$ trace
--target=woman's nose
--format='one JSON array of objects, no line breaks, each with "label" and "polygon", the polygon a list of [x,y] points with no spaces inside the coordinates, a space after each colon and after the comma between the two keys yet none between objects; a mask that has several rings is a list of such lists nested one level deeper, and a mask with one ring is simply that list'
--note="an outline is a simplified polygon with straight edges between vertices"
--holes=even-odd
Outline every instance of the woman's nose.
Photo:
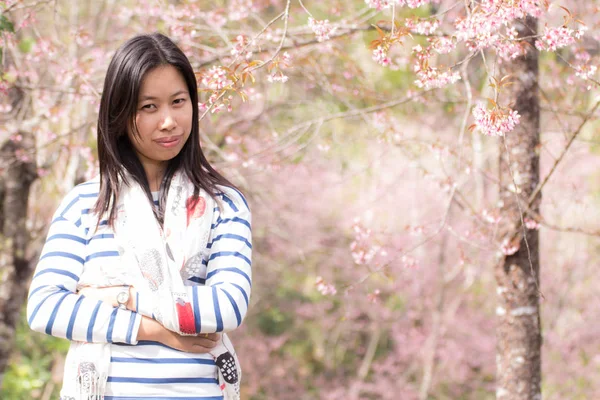
[{"label": "woman's nose", "polygon": [[167,113],[162,120],[160,125],[160,129],[163,130],[169,130],[173,129],[176,125],[176,123],[174,119],[171,115],[170,113]]}]

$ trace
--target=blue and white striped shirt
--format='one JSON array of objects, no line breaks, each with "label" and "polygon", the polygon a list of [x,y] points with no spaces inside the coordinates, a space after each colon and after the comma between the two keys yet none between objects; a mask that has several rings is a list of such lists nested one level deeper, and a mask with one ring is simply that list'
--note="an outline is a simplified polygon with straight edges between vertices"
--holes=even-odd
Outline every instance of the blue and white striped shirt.
[{"label": "blue and white striped shirt", "polygon": [[[222,393],[218,386],[216,366],[211,355],[185,353],[154,342],[137,342],[137,335],[143,311],[144,299],[139,297],[139,313],[116,308],[109,304],[76,294],[76,286],[82,271],[87,268],[93,268],[106,257],[118,257],[119,253],[112,229],[102,220],[97,231],[90,210],[94,207],[99,191],[98,178],[75,187],[65,198],[54,215],[30,288],[27,307],[28,323],[33,330],[74,341],[111,343],[111,362],[105,400],[138,399],[222,399]],[[186,287],[192,300],[196,329],[197,333],[227,332],[239,327],[246,314],[251,292],[251,217],[247,202],[241,193],[231,188],[220,186],[222,210],[215,208],[210,236],[202,265],[196,276],[188,277]]]}]

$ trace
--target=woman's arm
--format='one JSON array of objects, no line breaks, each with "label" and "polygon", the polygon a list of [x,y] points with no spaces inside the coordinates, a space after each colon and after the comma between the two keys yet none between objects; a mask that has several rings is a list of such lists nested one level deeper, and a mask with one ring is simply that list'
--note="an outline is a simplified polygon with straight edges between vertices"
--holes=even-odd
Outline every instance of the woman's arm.
[{"label": "woman's arm", "polygon": [[110,343],[115,342],[136,344],[141,315],[113,307],[109,304],[77,294],[76,289],[86,258],[86,236],[81,224],[81,207],[79,203],[79,195],[76,188],[65,199],[56,213],[50,227],[30,288],[27,306],[27,318],[31,329],[51,335],[77,341]]},{"label": "woman's arm", "polygon": [[[205,285],[195,286],[186,286],[188,298],[191,302],[194,321],[195,333],[225,332],[233,330],[241,324],[247,312],[251,290],[251,255],[252,251],[251,222],[251,214],[245,199],[239,192],[230,189],[220,196],[223,204],[222,214],[216,209],[214,213],[210,237],[208,258],[205,262],[207,268]],[[90,287],[81,289],[80,293],[116,306],[116,295],[123,287],[114,287],[96,288]],[[127,309],[137,312],[147,317],[152,317],[152,311],[146,307],[151,303],[142,293],[131,287]]]},{"label": "woman's arm", "polygon": [[221,335],[215,333],[198,336],[182,336],[168,330],[157,321],[147,317],[142,317],[138,333],[138,341],[156,341],[170,347],[184,352],[195,353],[208,353],[216,346],[220,339]]},{"label": "woman's arm", "polygon": [[[195,333],[227,332],[236,329],[244,319],[248,308],[251,291],[252,274],[251,269],[252,240],[251,227],[251,214],[247,203],[242,194],[233,189],[227,188],[220,196],[224,208],[220,213],[217,207],[214,212],[211,233],[208,245],[209,251],[208,258],[204,263],[207,267],[205,280],[204,285],[186,286],[188,298],[191,303]],[[136,292],[132,288],[132,301],[128,304],[128,308],[138,311],[143,315],[151,316],[151,312],[145,309],[145,304],[149,304],[142,292]]]},{"label": "woman's arm", "polygon": [[245,198],[236,190],[227,188],[221,196],[222,202],[222,213],[215,209],[209,246],[210,250],[208,255],[205,286],[188,286],[194,314],[196,332],[224,332],[236,329],[242,322],[248,310],[252,284],[252,244],[251,213]]}]

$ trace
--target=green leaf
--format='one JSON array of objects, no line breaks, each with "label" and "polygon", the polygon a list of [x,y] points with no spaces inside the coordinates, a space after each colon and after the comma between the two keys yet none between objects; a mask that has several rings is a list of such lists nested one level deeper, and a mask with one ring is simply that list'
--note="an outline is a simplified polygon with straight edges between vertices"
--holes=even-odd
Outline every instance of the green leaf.
[{"label": "green leaf", "polygon": [[4,15],[0,15],[0,32],[4,31],[8,31],[9,32],[14,33],[14,26],[12,22]]},{"label": "green leaf", "polygon": [[22,53],[29,53],[31,50],[35,41],[34,40],[34,39],[30,37],[26,37],[21,40],[18,44],[19,48]]}]

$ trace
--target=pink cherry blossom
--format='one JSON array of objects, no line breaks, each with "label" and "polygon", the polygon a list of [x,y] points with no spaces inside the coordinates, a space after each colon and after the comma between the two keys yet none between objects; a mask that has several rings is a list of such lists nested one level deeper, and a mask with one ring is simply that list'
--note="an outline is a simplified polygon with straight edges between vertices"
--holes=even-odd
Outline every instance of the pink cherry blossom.
[{"label": "pink cherry blossom", "polygon": [[393,5],[400,6],[406,6],[412,9],[434,2],[438,4],[440,0],[365,0],[365,2],[370,8],[374,8],[378,10],[381,10],[389,8]]},{"label": "pink cherry blossom", "polygon": [[267,81],[271,83],[284,83],[288,81],[288,76],[283,74],[280,70],[276,72],[272,73],[267,76]]},{"label": "pink cherry blossom", "polygon": [[457,47],[454,41],[451,37],[441,36],[443,37],[429,38],[428,40],[431,44],[431,48],[435,51],[440,54],[447,54],[453,51]]},{"label": "pink cherry blossom", "polygon": [[551,28],[546,26],[544,28],[544,32],[540,38],[540,39],[535,42],[535,46],[540,50],[552,51],[553,52],[560,48],[567,46],[575,42],[575,32],[574,30],[564,26]]},{"label": "pink cherry blossom", "polygon": [[513,130],[515,126],[519,123],[520,116],[516,110],[503,110],[496,108],[491,110],[486,108],[483,104],[479,104],[473,108],[473,115],[475,119],[474,125],[479,131],[488,136],[503,136],[507,133]]},{"label": "pink cherry blossom", "polygon": [[334,295],[337,293],[337,289],[332,284],[325,282],[323,278],[320,276],[318,276],[315,281],[315,286],[316,284],[317,289],[321,294],[326,296],[329,295]]},{"label": "pink cherry blossom", "polygon": [[385,47],[380,45],[376,48],[372,52],[374,61],[383,66],[388,66],[391,64],[391,60],[388,56],[388,51]]},{"label": "pink cherry blossom", "polygon": [[[411,9],[417,8],[430,3],[433,2],[430,0],[404,0],[404,1],[408,8],[413,8]],[[440,2],[438,1],[432,1],[435,2]]]},{"label": "pink cherry blossom", "polygon": [[381,10],[389,8],[395,3],[398,4],[398,3],[403,0],[365,0],[365,2],[369,8],[374,8],[378,10]]},{"label": "pink cherry blossom", "polygon": [[498,211],[492,212],[491,212],[486,209],[484,209],[481,213],[482,218],[488,223],[497,224],[502,218]]},{"label": "pink cherry blossom", "polygon": [[576,69],[575,75],[580,78],[586,80],[591,78],[596,74],[597,70],[597,65],[586,64],[584,65],[579,65],[575,66],[575,71]]},{"label": "pink cherry blossom", "polygon": [[335,33],[337,27],[331,25],[329,20],[316,20],[309,16],[308,23],[309,26],[315,34],[319,43],[330,39],[331,34]]},{"label": "pink cherry blossom", "polygon": [[506,33],[504,37],[497,41],[493,48],[502,60],[511,60],[516,58],[524,54],[525,50],[524,45],[517,40],[518,36],[518,33],[515,27],[509,27],[506,29]]},{"label": "pink cherry blossom", "polygon": [[520,247],[519,243],[515,241],[514,243],[509,241],[508,239],[504,239],[501,246],[501,250],[503,254],[509,256],[514,254],[518,251]]},{"label": "pink cherry blossom", "polygon": [[536,221],[530,218],[525,218],[524,221],[526,228],[530,230],[538,230],[540,226],[540,224]]},{"label": "pink cherry blossom", "polygon": [[381,293],[379,289],[377,289],[372,292],[368,294],[368,298],[369,302],[376,304],[380,301],[380,295]]},{"label": "pink cherry blossom", "polygon": [[223,67],[217,66],[213,66],[204,74],[202,78],[201,83],[209,89],[214,90],[221,90],[230,86],[234,83],[229,79],[227,71]]},{"label": "pink cherry blossom", "polygon": [[423,35],[430,35],[434,34],[439,27],[440,23],[437,19],[406,19],[405,26],[413,32]]},{"label": "pink cherry blossom", "polygon": [[403,255],[401,259],[401,261],[404,267],[407,268],[412,269],[410,268],[415,268],[418,266],[418,262],[417,261],[413,256],[407,255]]},{"label": "pink cherry blossom", "polygon": [[251,46],[248,46],[249,42],[249,38],[244,35],[238,35],[235,40],[235,44],[233,49],[231,51],[232,56],[238,56],[246,60],[248,60],[252,57],[253,53],[249,50]]},{"label": "pink cherry blossom", "polygon": [[460,80],[460,75],[457,71],[446,70],[442,71],[434,67],[429,67],[425,69],[420,69],[420,67],[416,67],[415,70],[418,79],[414,83],[420,88],[428,89],[437,88],[441,88],[450,84],[452,84]]}]

